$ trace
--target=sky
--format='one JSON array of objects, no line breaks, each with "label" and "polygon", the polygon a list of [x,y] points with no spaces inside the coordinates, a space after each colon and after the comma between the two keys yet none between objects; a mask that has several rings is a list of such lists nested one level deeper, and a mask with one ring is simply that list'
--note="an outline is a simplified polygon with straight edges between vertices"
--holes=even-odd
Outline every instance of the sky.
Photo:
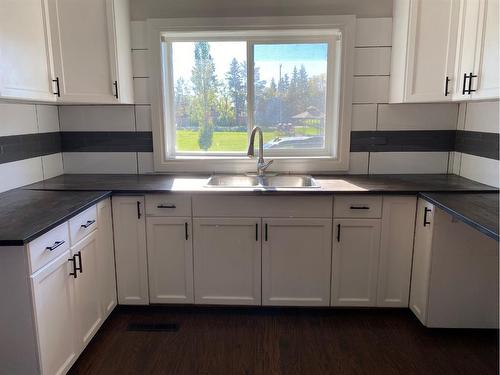
[{"label": "sky", "polygon": [[[255,45],[254,52],[254,56],[255,66],[260,68],[260,75],[262,80],[266,80],[268,85],[273,77],[277,83],[279,79],[280,63],[282,76],[286,73],[290,76],[295,65],[299,70],[302,63],[304,64],[309,76],[317,75],[322,73],[326,73],[327,59],[327,43],[311,43],[309,44],[263,44]],[[240,42],[227,41],[223,42],[210,42],[211,54],[216,66],[216,74],[219,80],[225,79],[225,74],[229,69],[229,65],[234,57],[240,62],[246,61],[246,42]],[[192,67],[194,64],[194,42],[174,42],[172,45],[173,56],[174,76],[174,83],[179,77],[183,77],[186,81],[190,80]]]}]

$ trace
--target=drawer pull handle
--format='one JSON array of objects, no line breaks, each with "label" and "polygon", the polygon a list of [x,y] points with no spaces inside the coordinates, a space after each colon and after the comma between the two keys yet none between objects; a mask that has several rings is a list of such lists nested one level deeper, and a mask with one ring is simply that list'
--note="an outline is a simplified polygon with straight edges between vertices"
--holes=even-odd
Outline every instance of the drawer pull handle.
[{"label": "drawer pull handle", "polygon": [[157,205],[157,208],[161,209],[165,208],[166,209],[175,209],[176,207],[176,205],[172,204],[159,204],[161,205]]},{"label": "drawer pull handle", "polygon": [[68,259],[69,262],[72,262],[73,266],[73,272],[70,272],[69,275],[74,277],[76,280],[77,276],[77,269],[76,265],[75,254],[73,257]]},{"label": "drawer pull handle", "polygon": [[350,209],[353,210],[368,210],[371,208],[367,206],[350,206]]},{"label": "drawer pull handle", "polygon": [[52,246],[48,247],[46,247],[46,250],[51,251],[55,250],[57,248],[65,243],[65,241],[56,241]]},{"label": "drawer pull handle", "polygon": [[432,211],[431,210],[431,209],[426,207],[424,208],[424,212],[423,225],[424,227],[431,224],[430,221],[427,220],[427,214]]},{"label": "drawer pull handle", "polygon": [[96,222],[96,220],[89,220],[85,223],[87,224],[82,224],[81,227],[86,229]]}]

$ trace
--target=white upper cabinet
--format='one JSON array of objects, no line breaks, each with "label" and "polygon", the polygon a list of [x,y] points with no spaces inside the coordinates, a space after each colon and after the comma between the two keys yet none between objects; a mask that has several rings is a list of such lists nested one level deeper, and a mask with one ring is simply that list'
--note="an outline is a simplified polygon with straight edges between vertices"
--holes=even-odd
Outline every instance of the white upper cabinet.
[{"label": "white upper cabinet", "polygon": [[51,55],[46,22],[46,0],[0,0],[0,97],[16,99],[26,99],[46,101],[55,101],[57,97],[53,94],[50,55]]},{"label": "white upper cabinet", "polygon": [[[129,18],[127,1],[121,0],[89,0],[85,1],[71,0],[48,0],[49,8],[49,18],[54,58],[54,71],[57,88],[61,101],[79,103],[129,103],[133,101],[131,77],[130,34],[129,29],[124,27],[122,17]],[[127,50],[127,54],[123,53],[122,49]]]},{"label": "white upper cabinet", "polygon": [[466,100],[499,98],[499,82],[498,67],[499,61],[498,0],[395,0],[394,4],[393,37],[391,72],[390,102],[440,102],[452,100]]}]

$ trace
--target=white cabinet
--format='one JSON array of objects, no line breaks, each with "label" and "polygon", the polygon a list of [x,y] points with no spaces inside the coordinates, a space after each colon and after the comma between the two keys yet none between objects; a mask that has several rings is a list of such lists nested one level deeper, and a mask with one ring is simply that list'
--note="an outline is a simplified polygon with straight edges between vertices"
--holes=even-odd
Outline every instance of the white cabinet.
[{"label": "white cabinet", "polygon": [[98,248],[97,253],[98,269],[100,280],[101,304],[104,317],[108,316],[117,304],[115,262],[114,253],[113,232],[113,228],[111,206],[111,201],[109,198],[102,201],[97,204],[97,218],[99,229],[97,233],[98,239]]},{"label": "white cabinet", "polygon": [[193,218],[194,262],[194,278],[195,302],[202,304],[258,305],[261,303],[261,237],[260,233],[261,219],[251,218]]},{"label": "white cabinet", "polygon": [[377,306],[390,307],[408,307],[409,292],[415,223],[416,197],[412,196],[384,196],[383,201],[383,207],[381,233],[381,239],[379,263],[377,297]]},{"label": "white cabinet", "polygon": [[380,239],[380,219],[334,219],[334,229],[332,271],[332,306],[375,306],[377,298],[377,285]]},{"label": "white cabinet", "polygon": [[122,197],[118,196],[112,198],[115,252],[117,284],[118,300],[120,304],[149,304],[148,283],[147,257],[146,240],[146,232],[144,210],[144,196]]},{"label": "white cabinet", "polygon": [[499,300],[498,267],[499,257],[497,241],[486,236],[472,227],[453,218],[441,209],[437,209],[431,204],[419,199],[416,227],[416,232],[412,272],[410,308],[425,326],[445,328],[498,328],[499,310]]},{"label": "white cabinet", "polygon": [[[54,73],[59,87],[60,99],[65,102],[102,103],[131,103],[133,99],[131,78],[130,31],[121,25],[125,22],[119,18],[124,16],[129,23],[128,12],[128,3],[124,0],[89,0],[84,2],[76,0],[47,0],[49,5],[49,17],[54,58]],[[122,50],[128,50],[127,55]]]},{"label": "white cabinet", "polygon": [[149,294],[151,303],[194,303],[193,278],[193,251],[191,233],[191,217],[147,217],[147,242],[149,281]]},{"label": "white cabinet", "polygon": [[74,307],[74,291],[73,276],[69,276],[73,269],[73,264],[67,260],[71,257],[69,249],[54,261],[30,277],[31,281],[35,322],[38,340],[39,358],[42,375],[65,374],[76,358],[79,353],[75,339],[75,323],[77,322],[76,311]]},{"label": "white cabinet", "polygon": [[49,101],[55,101],[56,97],[53,93],[52,85],[51,58],[48,29],[46,23],[46,0],[0,0],[0,97]]},{"label": "white cabinet", "polygon": [[263,218],[263,223],[262,268],[262,305],[318,306],[328,306],[330,299],[331,240],[332,224],[330,219]]},{"label": "white cabinet", "polygon": [[456,34],[458,19],[458,2],[454,0],[395,0],[394,5],[392,55],[391,68],[390,91],[390,102],[406,102],[449,101],[452,97],[451,92],[457,83],[453,76],[456,42]]},{"label": "white cabinet", "polygon": [[97,247],[97,235],[98,229],[84,239],[71,249],[71,252],[74,257],[77,264],[77,277],[74,281],[75,301],[75,318],[74,323],[76,330],[77,345],[82,350],[93,337],[102,322],[103,318],[100,294],[101,290],[100,280],[100,276],[98,272]]}]

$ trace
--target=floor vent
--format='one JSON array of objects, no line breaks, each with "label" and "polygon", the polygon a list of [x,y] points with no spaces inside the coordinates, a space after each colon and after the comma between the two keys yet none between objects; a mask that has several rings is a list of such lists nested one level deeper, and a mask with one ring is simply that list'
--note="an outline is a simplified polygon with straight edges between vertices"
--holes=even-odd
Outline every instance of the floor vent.
[{"label": "floor vent", "polygon": [[132,331],[153,332],[175,332],[179,331],[179,324],[175,323],[130,323],[127,327],[127,331]]}]

